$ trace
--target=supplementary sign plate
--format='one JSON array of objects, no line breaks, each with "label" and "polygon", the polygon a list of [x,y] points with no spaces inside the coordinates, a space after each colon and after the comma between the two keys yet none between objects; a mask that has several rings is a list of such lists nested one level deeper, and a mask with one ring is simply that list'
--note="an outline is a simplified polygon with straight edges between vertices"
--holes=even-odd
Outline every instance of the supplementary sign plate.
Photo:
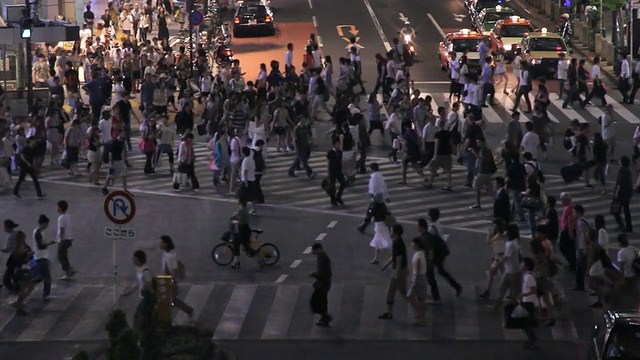
[{"label": "supplementary sign plate", "polygon": [[134,228],[130,228],[115,226],[109,226],[104,228],[104,235],[106,239],[112,239],[131,240],[135,240],[136,236],[136,232]]}]

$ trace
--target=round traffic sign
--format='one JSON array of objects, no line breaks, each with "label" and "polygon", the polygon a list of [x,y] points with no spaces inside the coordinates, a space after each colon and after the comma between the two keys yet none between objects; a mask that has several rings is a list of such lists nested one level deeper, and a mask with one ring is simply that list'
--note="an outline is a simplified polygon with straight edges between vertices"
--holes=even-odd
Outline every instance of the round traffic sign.
[{"label": "round traffic sign", "polygon": [[136,210],[134,199],[130,194],[124,191],[113,191],[105,198],[104,207],[105,214],[110,221],[116,224],[121,225],[129,223],[134,217]]},{"label": "round traffic sign", "polygon": [[204,19],[204,15],[200,11],[196,10],[193,10],[189,15],[189,20],[190,24],[194,26],[198,26],[202,23]]}]

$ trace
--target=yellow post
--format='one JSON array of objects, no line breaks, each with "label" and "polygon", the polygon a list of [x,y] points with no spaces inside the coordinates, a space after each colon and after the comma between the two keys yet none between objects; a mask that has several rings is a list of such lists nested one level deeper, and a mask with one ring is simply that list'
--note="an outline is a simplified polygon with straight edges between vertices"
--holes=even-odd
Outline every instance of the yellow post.
[{"label": "yellow post", "polygon": [[172,277],[168,275],[160,275],[156,277],[157,286],[156,293],[158,301],[157,305],[158,319],[161,324],[169,326],[172,324]]}]

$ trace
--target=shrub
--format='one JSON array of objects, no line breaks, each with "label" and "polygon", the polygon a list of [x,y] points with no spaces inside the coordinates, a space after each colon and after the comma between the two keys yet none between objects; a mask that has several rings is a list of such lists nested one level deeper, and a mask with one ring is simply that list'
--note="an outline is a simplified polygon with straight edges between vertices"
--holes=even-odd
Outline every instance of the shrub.
[{"label": "shrub", "polygon": [[110,314],[107,322],[104,329],[108,332],[109,341],[108,354],[108,358],[112,360],[121,360],[114,356],[114,352],[119,338],[123,330],[129,329],[129,325],[126,318],[126,314],[120,309],[114,309]]},{"label": "shrub", "polygon": [[73,356],[72,360],[90,360],[90,356],[89,355],[86,351],[82,350],[83,351],[80,351]]},{"label": "shrub", "polygon": [[113,354],[115,359],[120,360],[140,360],[140,349],[138,346],[138,337],[134,330],[130,328],[127,328],[122,330],[117,340],[116,346],[113,350]]},{"label": "shrub", "polygon": [[158,323],[157,302],[157,298],[154,292],[146,290],[143,293],[143,298],[136,312],[136,329],[140,337],[140,346],[142,349],[142,359],[149,360],[154,360],[159,358],[161,343],[158,334]]}]

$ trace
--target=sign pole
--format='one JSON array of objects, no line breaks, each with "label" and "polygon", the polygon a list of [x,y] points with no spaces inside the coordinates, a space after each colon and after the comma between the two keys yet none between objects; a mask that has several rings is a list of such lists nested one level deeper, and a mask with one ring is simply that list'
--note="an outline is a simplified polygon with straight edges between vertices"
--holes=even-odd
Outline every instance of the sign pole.
[{"label": "sign pole", "polygon": [[114,309],[117,308],[117,297],[118,275],[117,267],[116,246],[116,238],[112,239],[113,262],[113,266],[114,286],[114,291],[113,295],[114,305]]}]

